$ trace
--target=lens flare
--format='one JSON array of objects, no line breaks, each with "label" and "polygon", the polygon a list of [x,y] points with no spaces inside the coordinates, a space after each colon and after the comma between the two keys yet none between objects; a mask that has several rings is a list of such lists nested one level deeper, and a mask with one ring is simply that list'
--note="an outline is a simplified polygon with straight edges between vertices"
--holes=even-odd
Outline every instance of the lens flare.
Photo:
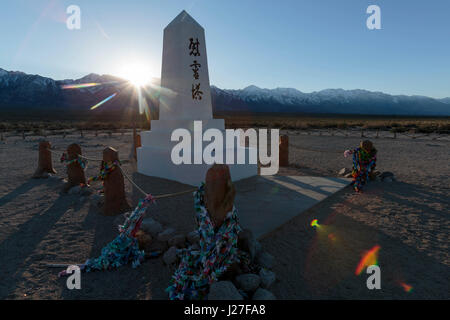
[{"label": "lens flare", "polygon": [[118,93],[114,93],[114,94],[105,99],[99,103],[92,107],[91,106],[91,110],[93,110],[97,108],[108,101],[114,98],[117,94]]},{"label": "lens flare", "polygon": [[411,292],[413,288],[412,286],[407,284],[403,282],[400,282],[400,284],[404,290],[405,292],[409,293]]},{"label": "lens flare", "polygon": [[316,219],[312,220],[310,225],[312,226],[310,227],[320,227],[319,223],[318,225],[318,221],[319,220]]},{"label": "lens flare", "polygon": [[336,242],[336,235],[335,237],[334,233],[330,233],[328,236],[329,239],[334,242],[335,240]]},{"label": "lens flare", "polygon": [[375,245],[372,249],[363,253],[363,256],[360,261],[356,269],[355,273],[356,275],[360,275],[363,270],[372,265],[378,265],[378,253],[381,247],[379,245]]},{"label": "lens flare", "polygon": [[67,85],[63,85],[62,88],[63,90],[70,89],[78,89],[92,87],[102,85],[102,83],[86,83],[84,84],[79,84]]}]

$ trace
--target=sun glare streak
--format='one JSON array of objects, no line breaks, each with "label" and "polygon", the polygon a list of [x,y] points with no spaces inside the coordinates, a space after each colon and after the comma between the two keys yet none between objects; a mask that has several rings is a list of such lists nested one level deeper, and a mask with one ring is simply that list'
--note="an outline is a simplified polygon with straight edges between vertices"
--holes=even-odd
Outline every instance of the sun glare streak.
[{"label": "sun glare streak", "polygon": [[403,282],[400,282],[400,286],[403,288],[405,292],[410,293],[412,291],[413,287],[410,285]]},{"label": "sun glare streak", "polygon": [[138,99],[139,109],[139,113],[141,114],[145,113],[147,120],[150,121],[149,109],[147,101],[145,97],[143,97],[141,87],[137,87]]},{"label": "sun glare streak", "polygon": [[78,89],[92,87],[98,86],[103,84],[101,83],[84,83],[86,84],[82,84],[64,85],[63,84],[62,89],[66,90],[67,89]]},{"label": "sun glare streak", "polygon": [[374,265],[378,265],[378,253],[381,247],[378,244],[371,249],[369,251],[365,252],[358,265],[355,272],[356,275],[360,275],[363,270],[369,266]]},{"label": "sun glare streak", "polygon": [[94,106],[90,108],[92,109],[90,110],[93,110],[97,108],[105,103],[110,100],[114,98],[117,94],[118,93],[114,93],[114,94],[105,99]]}]

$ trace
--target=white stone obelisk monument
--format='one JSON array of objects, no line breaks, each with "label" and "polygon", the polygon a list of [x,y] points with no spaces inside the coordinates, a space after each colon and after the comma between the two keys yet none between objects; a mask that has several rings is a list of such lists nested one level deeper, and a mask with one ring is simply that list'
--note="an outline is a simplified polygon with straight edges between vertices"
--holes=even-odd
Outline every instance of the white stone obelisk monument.
[{"label": "white stone obelisk monument", "polygon": [[[137,168],[139,173],[149,176],[155,176],[197,186],[205,179],[205,175],[210,165],[204,163],[194,164],[194,158],[201,159],[204,147],[209,143],[202,142],[201,146],[194,147],[194,142],[192,142],[192,164],[173,164],[171,157],[172,149],[179,142],[170,140],[173,131],[180,128],[187,129],[194,138],[194,121],[202,121],[202,131],[212,128],[222,131],[224,139],[224,160],[227,150],[225,140],[224,119],[213,119],[205,37],[204,30],[186,11],[182,11],[164,30],[159,120],[151,120],[151,131],[141,132],[142,147],[137,149]],[[246,159],[246,164],[229,164],[233,181],[257,175],[257,164],[249,164],[249,148],[245,148],[236,143],[233,151],[235,155],[239,149],[245,149]]]}]

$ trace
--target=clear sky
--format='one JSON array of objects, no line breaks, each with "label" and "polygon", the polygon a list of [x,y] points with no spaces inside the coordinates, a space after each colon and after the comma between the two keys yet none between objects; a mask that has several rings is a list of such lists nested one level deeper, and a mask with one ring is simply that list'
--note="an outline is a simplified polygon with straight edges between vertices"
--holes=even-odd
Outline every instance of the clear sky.
[{"label": "clear sky", "polygon": [[[163,28],[184,9],[205,28],[211,83],[221,88],[238,89],[252,84],[265,88],[290,87],[308,92],[331,88],[354,89],[358,88],[395,94],[424,95],[439,98],[450,97],[450,0],[444,0],[256,0],[92,0],[0,0],[0,68],[47,76],[56,79],[78,78],[92,72],[102,74],[119,74],[123,65],[133,61],[142,61],[153,77],[160,77]],[[69,31],[66,26],[66,8],[73,3],[81,8],[81,30]],[[381,30],[369,30],[366,26],[367,6],[375,4],[381,7]]]}]

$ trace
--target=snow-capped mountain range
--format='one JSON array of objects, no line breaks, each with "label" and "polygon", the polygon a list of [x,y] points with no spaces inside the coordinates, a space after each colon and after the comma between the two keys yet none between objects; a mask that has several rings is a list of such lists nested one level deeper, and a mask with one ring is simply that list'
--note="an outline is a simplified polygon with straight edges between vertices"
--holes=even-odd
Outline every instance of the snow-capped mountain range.
[{"label": "snow-capped mountain range", "polygon": [[355,114],[398,115],[450,115],[450,98],[436,99],[420,96],[391,95],[383,93],[357,89],[356,90],[328,89],[310,93],[304,93],[296,89],[290,88],[263,89],[252,85],[241,90],[223,90],[213,86],[213,102],[217,110],[223,111],[227,110],[234,111],[246,110],[250,111],[295,113],[296,112],[310,113]]},{"label": "snow-capped mountain range", "polygon": [[[391,115],[433,115],[450,116],[450,98],[436,99],[420,96],[391,95],[383,93],[357,89],[357,90],[330,89],[309,93],[305,93],[293,88],[262,89],[252,85],[240,90],[226,90],[212,86],[211,91],[214,110],[222,112],[238,112],[299,113],[364,114]],[[125,80],[109,75],[90,74],[82,78],[74,80],[70,79],[58,81],[37,75],[31,75],[21,72],[7,71],[0,68],[0,110],[40,109],[76,110],[87,110],[93,105],[114,93],[118,93],[117,97],[108,102],[108,110],[119,110],[125,108],[135,100],[133,88],[127,85]],[[72,90],[62,90],[63,85],[85,84],[83,83],[100,83],[104,85]],[[154,97],[155,92],[150,92]]]}]

